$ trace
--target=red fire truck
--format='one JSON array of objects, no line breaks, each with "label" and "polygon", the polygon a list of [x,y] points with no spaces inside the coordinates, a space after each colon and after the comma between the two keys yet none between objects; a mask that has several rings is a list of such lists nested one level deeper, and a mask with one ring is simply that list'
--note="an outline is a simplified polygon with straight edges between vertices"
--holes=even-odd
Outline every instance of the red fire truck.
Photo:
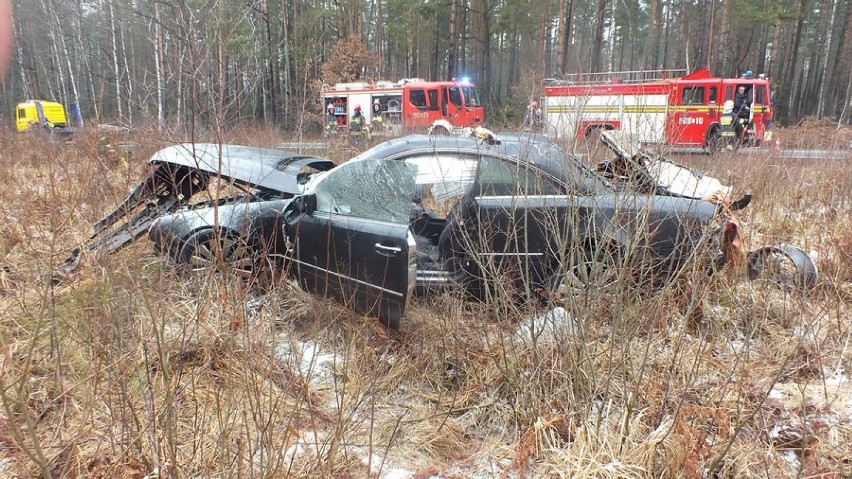
[{"label": "red fire truck", "polygon": [[740,140],[756,145],[766,138],[772,119],[769,82],[761,76],[755,77],[749,72],[740,78],[724,79],[713,76],[705,67],[687,75],[673,76],[683,72],[662,71],[648,72],[611,72],[604,74],[576,75],[556,80],[546,80],[542,102],[542,125],[544,132],[556,138],[589,139],[602,130],[624,130],[643,143],[664,143],[676,146],[711,147],[722,144],[725,128],[723,118],[733,114],[725,106],[731,107],[738,87],[744,85],[751,108],[742,120],[745,125],[740,131]]},{"label": "red fire truck", "polygon": [[337,130],[347,130],[356,106],[360,106],[371,133],[375,135],[384,132],[399,133],[403,131],[428,131],[432,134],[441,135],[460,132],[464,129],[482,125],[484,112],[474,84],[466,80],[441,81],[433,82],[420,79],[404,79],[397,82],[382,81],[357,83],[342,83],[331,86],[324,86],[322,91],[324,111],[329,111],[329,104],[334,115]]}]

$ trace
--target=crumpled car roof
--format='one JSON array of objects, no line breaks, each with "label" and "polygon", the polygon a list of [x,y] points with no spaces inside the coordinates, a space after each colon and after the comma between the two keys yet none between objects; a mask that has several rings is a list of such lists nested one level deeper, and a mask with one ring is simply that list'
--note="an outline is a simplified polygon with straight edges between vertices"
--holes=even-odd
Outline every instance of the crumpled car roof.
[{"label": "crumpled car roof", "polygon": [[211,143],[186,143],[167,147],[156,152],[148,162],[153,165],[167,164],[186,167],[219,176],[226,180],[270,191],[293,194],[301,194],[302,186],[298,176],[302,169],[307,167],[322,171],[329,170],[335,166],[333,161],[275,149]]}]

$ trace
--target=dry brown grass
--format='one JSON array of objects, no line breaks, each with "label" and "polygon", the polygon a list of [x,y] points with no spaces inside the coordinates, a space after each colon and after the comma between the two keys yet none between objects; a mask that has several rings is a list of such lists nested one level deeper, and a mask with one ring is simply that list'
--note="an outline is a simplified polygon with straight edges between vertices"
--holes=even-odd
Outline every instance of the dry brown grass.
[{"label": "dry brown grass", "polygon": [[[152,254],[146,239],[112,256],[88,261],[74,282],[54,285],[45,276],[112,206],[117,204],[144,174],[146,158],[173,139],[150,131],[123,135],[81,134],[72,146],[4,133],[0,138],[0,219],[0,280],[0,477],[326,477],[330,478],[653,477],[848,477],[852,472],[852,387],[849,382],[852,230],[852,168],[847,162],[778,160],[768,148],[715,157],[688,157],[683,160],[755,194],[755,201],[742,216],[751,246],[787,242],[816,253],[822,281],[805,296],[723,276],[700,281],[690,275],[658,291],[635,295],[618,292],[597,298],[592,304],[565,304],[576,326],[533,341],[517,340],[517,331],[541,311],[499,295],[489,304],[469,303],[452,294],[412,303],[400,332],[392,332],[337,305],[309,296],[284,281],[263,297],[230,282],[184,281]],[[271,131],[222,134],[223,140],[267,147],[288,140]],[[344,159],[344,148],[331,153]]]}]

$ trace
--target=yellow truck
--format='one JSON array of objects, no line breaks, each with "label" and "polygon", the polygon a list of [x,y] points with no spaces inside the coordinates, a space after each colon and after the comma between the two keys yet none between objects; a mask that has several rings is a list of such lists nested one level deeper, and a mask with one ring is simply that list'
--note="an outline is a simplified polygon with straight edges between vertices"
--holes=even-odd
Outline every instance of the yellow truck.
[{"label": "yellow truck", "polygon": [[35,128],[42,128],[49,133],[68,134],[73,133],[73,129],[69,124],[65,109],[61,103],[39,100],[28,100],[18,104],[16,108],[16,124],[18,133],[31,130]]}]

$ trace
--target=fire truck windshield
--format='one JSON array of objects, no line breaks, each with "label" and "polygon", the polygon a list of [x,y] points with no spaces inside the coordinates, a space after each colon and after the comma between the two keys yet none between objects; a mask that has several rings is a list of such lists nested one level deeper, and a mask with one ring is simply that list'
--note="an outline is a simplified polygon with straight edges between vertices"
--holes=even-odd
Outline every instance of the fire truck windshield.
[{"label": "fire truck windshield", "polygon": [[465,105],[469,107],[477,107],[481,105],[478,96],[477,92],[475,87],[468,85],[461,87]]}]

